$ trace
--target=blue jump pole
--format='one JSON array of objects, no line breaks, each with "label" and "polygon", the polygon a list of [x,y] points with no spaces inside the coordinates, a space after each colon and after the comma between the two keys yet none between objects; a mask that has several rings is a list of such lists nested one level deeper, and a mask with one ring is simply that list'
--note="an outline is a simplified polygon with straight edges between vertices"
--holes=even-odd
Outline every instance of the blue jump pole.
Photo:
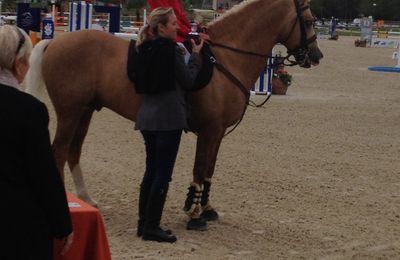
[{"label": "blue jump pole", "polygon": [[391,67],[375,66],[370,66],[372,67],[368,67],[368,70],[372,71],[387,72],[396,73],[400,73],[400,67]]}]

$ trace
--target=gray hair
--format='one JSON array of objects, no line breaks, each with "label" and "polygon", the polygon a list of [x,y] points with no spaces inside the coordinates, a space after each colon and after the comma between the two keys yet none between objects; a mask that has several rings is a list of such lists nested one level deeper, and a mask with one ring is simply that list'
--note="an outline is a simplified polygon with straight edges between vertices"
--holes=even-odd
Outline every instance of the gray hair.
[{"label": "gray hair", "polygon": [[15,26],[5,25],[0,27],[0,70],[8,70],[12,71],[16,60],[19,59],[24,59],[28,61],[33,45],[29,37],[26,32],[19,28]]}]

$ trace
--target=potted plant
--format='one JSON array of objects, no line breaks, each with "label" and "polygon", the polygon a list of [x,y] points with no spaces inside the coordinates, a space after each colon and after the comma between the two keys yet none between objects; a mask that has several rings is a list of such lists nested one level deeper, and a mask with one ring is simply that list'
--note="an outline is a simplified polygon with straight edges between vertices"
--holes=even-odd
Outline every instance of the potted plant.
[{"label": "potted plant", "polygon": [[293,77],[285,70],[283,65],[280,65],[277,70],[273,70],[272,83],[272,94],[285,95],[289,86],[293,83],[292,82]]}]

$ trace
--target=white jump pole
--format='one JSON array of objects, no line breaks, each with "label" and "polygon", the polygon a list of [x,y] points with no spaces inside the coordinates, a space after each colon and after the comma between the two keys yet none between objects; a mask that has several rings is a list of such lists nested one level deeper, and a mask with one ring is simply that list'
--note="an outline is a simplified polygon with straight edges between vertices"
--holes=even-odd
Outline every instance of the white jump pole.
[{"label": "white jump pole", "polygon": [[92,25],[92,5],[90,4],[86,4],[86,2],[85,1],[81,1],[81,29],[91,29]]},{"label": "white jump pole", "polygon": [[72,2],[70,2],[69,5],[69,30],[70,32],[76,30],[76,16],[77,4]]},{"label": "white jump pole", "polygon": [[268,58],[266,66],[261,73],[260,76],[256,82],[253,86],[251,90],[252,95],[253,94],[264,95],[270,95],[272,92],[272,87],[273,67],[274,60],[272,55],[272,52]]},{"label": "white jump pole", "polygon": [[397,51],[393,52],[392,57],[392,59],[397,60],[397,66],[396,64],[395,68],[400,68],[400,40],[397,44]]},{"label": "white jump pole", "polygon": [[81,30],[86,29],[91,29],[92,27],[92,22],[93,6],[92,4],[88,4],[87,5],[85,1],[80,2],[82,3],[76,3],[70,2],[69,9],[69,31]]},{"label": "white jump pole", "polygon": [[55,26],[56,24],[56,11],[55,4],[55,0],[51,0],[52,12],[52,19]]},{"label": "white jump pole", "polygon": [[0,26],[2,24],[1,20],[2,10],[2,0],[0,0]]}]

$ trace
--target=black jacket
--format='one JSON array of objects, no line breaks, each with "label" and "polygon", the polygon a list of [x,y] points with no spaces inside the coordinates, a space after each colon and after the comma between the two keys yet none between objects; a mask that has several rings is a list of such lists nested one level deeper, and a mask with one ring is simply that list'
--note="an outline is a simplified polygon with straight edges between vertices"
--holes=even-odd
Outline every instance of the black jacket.
[{"label": "black jacket", "polygon": [[[170,90],[175,89],[175,49],[177,45],[171,40],[160,37],[154,40],[149,40],[142,43],[137,49],[131,45],[129,57],[131,58],[128,62],[128,74],[133,82],[137,93],[142,94],[155,94]],[[136,42],[132,42],[133,45]]]},{"label": "black jacket", "polygon": [[[184,94],[184,91],[193,89],[195,80],[200,69],[200,65],[199,55],[195,53],[192,53],[186,66],[182,50],[178,46],[174,44],[174,54],[171,61],[165,61],[165,64],[169,62],[173,63],[174,77],[173,79],[163,79],[163,75],[152,72],[152,77],[160,81],[157,92],[143,95],[143,101],[138,113],[135,126],[135,129],[139,130],[156,131],[165,131],[183,129],[188,129],[188,125],[187,121],[189,108],[187,106]],[[169,87],[168,80],[172,80],[173,85]],[[164,84],[168,84],[167,86],[162,85]]]},{"label": "black jacket", "polygon": [[2,239],[0,246],[0,260],[33,259],[52,259],[52,246],[53,238],[60,238],[72,233],[72,226],[64,186],[56,166],[50,143],[48,128],[48,113],[45,105],[30,95],[11,87],[0,84],[0,205],[1,209],[0,220],[0,227]]}]

